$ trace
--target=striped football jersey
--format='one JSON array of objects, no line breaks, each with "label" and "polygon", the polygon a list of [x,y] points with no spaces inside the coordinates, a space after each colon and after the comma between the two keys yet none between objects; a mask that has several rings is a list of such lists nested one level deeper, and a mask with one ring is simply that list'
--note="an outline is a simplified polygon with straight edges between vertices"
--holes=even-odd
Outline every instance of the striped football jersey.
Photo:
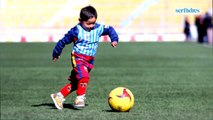
[{"label": "striped football jersey", "polygon": [[103,24],[96,23],[93,29],[89,31],[84,29],[80,23],[75,26],[76,27],[71,28],[68,32],[62,39],[58,41],[53,51],[53,58],[58,58],[62,52],[62,51],[65,46],[65,45],[69,44],[73,42],[73,52],[89,56],[95,56],[98,45],[99,40],[101,36],[105,35],[109,35],[111,42],[116,41],[118,42],[118,38],[119,39],[117,34],[113,27],[109,26],[101,25]]}]

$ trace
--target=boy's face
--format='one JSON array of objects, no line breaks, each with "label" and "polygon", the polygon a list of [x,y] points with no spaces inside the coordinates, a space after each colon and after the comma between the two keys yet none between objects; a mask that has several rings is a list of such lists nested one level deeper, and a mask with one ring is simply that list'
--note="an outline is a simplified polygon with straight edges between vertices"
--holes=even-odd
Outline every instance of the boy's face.
[{"label": "boy's face", "polygon": [[93,29],[95,25],[96,21],[96,18],[94,17],[92,18],[91,18],[86,21],[80,21],[84,28],[85,28],[89,31]]}]

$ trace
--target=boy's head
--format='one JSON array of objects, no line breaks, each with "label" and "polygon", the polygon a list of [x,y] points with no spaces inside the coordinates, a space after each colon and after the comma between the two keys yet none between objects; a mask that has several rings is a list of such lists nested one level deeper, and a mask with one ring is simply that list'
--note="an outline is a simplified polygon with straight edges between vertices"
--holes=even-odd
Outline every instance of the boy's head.
[{"label": "boy's head", "polygon": [[94,26],[96,22],[97,17],[97,13],[95,8],[91,6],[87,6],[83,8],[82,8],[80,12],[80,16],[79,20],[81,24],[82,24],[84,28],[90,31]]},{"label": "boy's head", "polygon": [[87,6],[81,9],[80,14],[80,19],[79,17],[80,21],[86,21],[91,18],[93,18],[93,17],[97,19],[97,13],[95,8],[89,5],[90,6]]}]

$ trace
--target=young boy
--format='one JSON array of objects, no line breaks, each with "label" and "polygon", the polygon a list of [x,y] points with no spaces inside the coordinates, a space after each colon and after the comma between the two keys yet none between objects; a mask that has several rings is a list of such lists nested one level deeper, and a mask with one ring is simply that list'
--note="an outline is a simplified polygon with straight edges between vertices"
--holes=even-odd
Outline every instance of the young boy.
[{"label": "young boy", "polygon": [[73,49],[71,55],[71,59],[73,68],[71,72],[71,75],[67,78],[70,82],[60,89],[60,92],[52,94],[51,93],[51,97],[57,109],[63,109],[63,103],[65,99],[71,92],[76,91],[77,96],[74,103],[74,108],[84,108],[85,106],[85,101],[86,97],[85,96],[90,76],[89,77],[89,72],[92,70],[96,53],[97,48],[98,46],[99,38],[104,35],[109,35],[111,42],[112,47],[116,47],[119,39],[117,34],[113,27],[109,26],[101,25],[103,24],[96,23],[97,15],[96,9],[94,7],[90,6],[85,6],[87,7],[82,8],[80,12],[80,14],[79,23],[68,31],[68,32],[62,39],[58,41],[53,51],[52,58],[53,56],[53,61],[56,62],[62,52],[63,48],[68,44],[73,43]]}]

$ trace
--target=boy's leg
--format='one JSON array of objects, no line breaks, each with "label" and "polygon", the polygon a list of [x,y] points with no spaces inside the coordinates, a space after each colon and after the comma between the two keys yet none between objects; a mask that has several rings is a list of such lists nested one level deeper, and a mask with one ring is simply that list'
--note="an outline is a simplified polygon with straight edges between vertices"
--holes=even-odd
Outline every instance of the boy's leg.
[{"label": "boy's leg", "polygon": [[79,97],[80,96],[86,93],[86,91],[89,81],[89,76],[90,78],[89,73],[89,72],[87,67],[83,65],[80,65],[75,68],[74,69],[76,73],[76,77],[78,80],[77,84],[77,88],[75,89],[77,89],[76,93]]},{"label": "boy's leg", "polygon": [[65,100],[65,96],[66,98],[69,94],[77,89],[77,80],[74,75],[73,73],[75,72],[72,72],[68,79],[68,80],[71,82],[65,85],[65,86],[60,89],[60,92],[53,94],[51,94],[51,97],[54,102],[57,109],[63,109],[63,103]]},{"label": "boy's leg", "polygon": [[72,87],[71,83],[66,84],[63,88],[61,88],[60,92],[63,96],[65,99],[71,92]]},{"label": "boy's leg", "polygon": [[71,71],[71,74],[68,78],[68,79],[71,83],[72,87],[71,92],[75,91],[76,89],[77,91],[77,87],[78,81],[76,77],[76,73],[74,69]]},{"label": "boy's leg", "polygon": [[94,61],[94,57],[86,56],[79,54],[72,54],[73,56],[72,63],[74,63],[73,65],[76,76],[76,79],[78,79],[77,88],[76,87],[77,91],[76,92],[77,96],[75,100],[74,107],[78,109],[78,108],[82,108],[85,107],[85,102],[86,96],[85,98],[86,92],[86,91],[88,84],[90,76],[89,77],[89,72],[92,70]]},{"label": "boy's leg", "polygon": [[77,92],[76,90],[77,96],[85,95],[84,94],[86,93],[87,85],[88,87],[89,78],[83,78],[79,80],[78,83]]},{"label": "boy's leg", "polygon": [[51,97],[54,103],[56,108],[60,110],[64,109],[63,108],[63,103],[65,100],[65,99],[61,93],[62,92],[58,92],[58,93],[51,94]]},{"label": "boy's leg", "polygon": [[75,100],[74,107],[75,108],[79,109],[80,108],[84,108],[85,106],[85,102],[86,96],[85,98],[86,91],[89,81],[89,72],[87,67],[83,65],[80,65],[76,67],[75,70],[77,74],[76,75],[77,80],[78,78],[77,88],[76,92],[77,96]]},{"label": "boy's leg", "polygon": [[87,85],[88,87],[89,78],[83,78],[79,80],[78,83],[78,87],[76,92],[77,94],[77,96],[75,100],[74,108],[80,109],[78,108],[84,108],[85,106],[85,102],[86,96],[85,98],[86,93]]},{"label": "boy's leg", "polygon": [[77,89],[76,94],[77,92],[77,96],[75,100],[74,108],[80,109],[85,107],[85,101],[86,97],[85,97],[87,86],[88,86],[89,78],[83,78],[79,80]]},{"label": "boy's leg", "polygon": [[65,96],[66,97],[71,93],[71,89],[72,87],[71,83],[66,84],[63,88],[61,88],[60,92],[53,94],[51,94],[51,97],[57,109],[61,109],[59,110],[63,109],[63,104],[65,100]]}]

